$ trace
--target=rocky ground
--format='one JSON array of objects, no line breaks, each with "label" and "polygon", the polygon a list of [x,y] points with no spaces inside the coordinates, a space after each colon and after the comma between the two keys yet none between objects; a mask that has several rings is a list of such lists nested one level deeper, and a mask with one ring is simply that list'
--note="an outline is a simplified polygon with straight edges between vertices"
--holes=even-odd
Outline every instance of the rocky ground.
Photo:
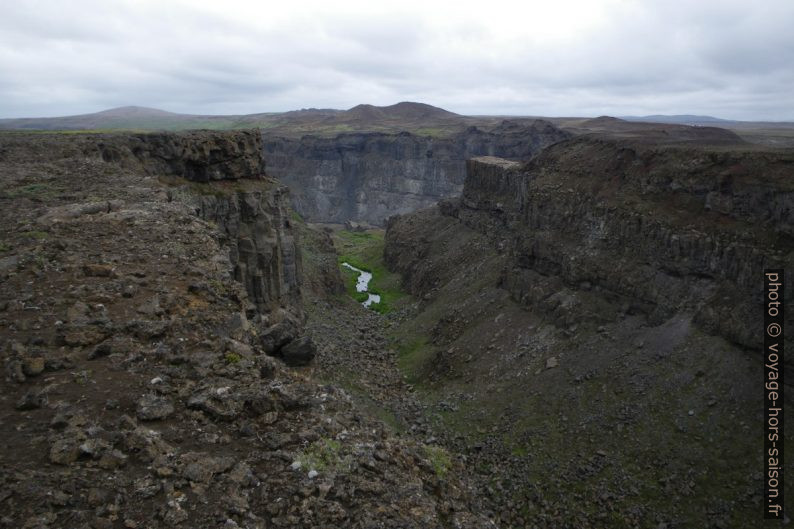
[{"label": "rocky ground", "polygon": [[[95,147],[102,136],[64,135],[8,135],[0,137],[0,226],[0,326],[4,372],[0,402],[0,526],[32,528],[277,527],[489,527],[488,519],[472,511],[473,495],[458,461],[426,439],[398,437],[340,386],[319,382],[310,369],[292,369],[262,352],[257,334],[268,315],[251,316],[252,304],[244,287],[233,278],[227,237],[214,222],[202,221],[189,197],[192,187],[178,188],[125,158],[103,157]],[[318,339],[320,359],[334,357],[334,343]]]}]

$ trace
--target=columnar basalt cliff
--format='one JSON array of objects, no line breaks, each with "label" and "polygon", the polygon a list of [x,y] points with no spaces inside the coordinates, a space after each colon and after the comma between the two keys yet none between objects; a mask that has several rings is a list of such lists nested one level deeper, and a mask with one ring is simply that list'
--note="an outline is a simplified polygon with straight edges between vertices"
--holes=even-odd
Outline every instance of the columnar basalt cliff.
[{"label": "columnar basalt cliff", "polygon": [[449,137],[437,138],[404,132],[399,134],[365,133],[349,133],[330,138],[308,136],[298,139],[265,136],[264,147],[270,173],[291,187],[295,209],[309,220],[327,222],[363,221],[380,226],[391,215],[409,212],[433,204],[441,198],[458,195],[461,191],[465,172],[465,160],[473,156],[489,155],[515,159],[528,159],[546,146],[571,136],[547,122],[539,120],[528,126],[505,121],[500,126],[488,131],[473,127]]},{"label": "columnar basalt cliff", "polygon": [[199,185],[178,187],[171,191],[172,196],[191,203],[200,217],[216,224],[230,253],[231,276],[244,285],[255,312],[270,318],[281,308],[298,320],[302,319],[300,288],[301,276],[300,255],[297,249],[297,234],[290,224],[288,189],[265,174],[261,137],[256,131],[218,132],[201,131],[176,134],[142,134],[100,142],[98,147],[104,160],[140,162],[149,174],[174,176]]}]

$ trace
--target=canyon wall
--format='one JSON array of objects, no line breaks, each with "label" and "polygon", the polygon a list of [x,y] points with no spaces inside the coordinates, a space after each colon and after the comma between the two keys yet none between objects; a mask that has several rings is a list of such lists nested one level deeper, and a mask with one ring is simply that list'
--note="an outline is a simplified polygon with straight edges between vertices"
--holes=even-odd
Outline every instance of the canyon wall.
[{"label": "canyon wall", "polygon": [[[680,312],[693,314],[696,323],[745,347],[761,347],[761,283],[764,268],[791,268],[794,231],[794,156],[790,153],[644,145],[599,137],[581,137],[553,145],[526,165],[490,158],[469,160],[462,197],[441,202],[438,212],[492,238],[509,257],[499,283],[518,303],[541,310],[562,327],[589,321],[600,324],[615,320],[620,314],[641,313],[656,325]],[[385,256],[396,269],[416,275],[421,260],[414,242],[399,239],[400,218],[391,221]]]},{"label": "canyon wall", "polygon": [[380,225],[391,215],[405,213],[429,206],[442,198],[457,195],[461,192],[465,173],[465,160],[474,156],[488,155],[516,159],[528,159],[550,144],[566,139],[571,135],[542,120],[538,120],[527,126],[504,121],[500,126],[488,131],[473,127],[449,137],[437,138],[404,132],[399,134],[361,133],[341,134],[333,138],[306,136],[299,139],[265,136],[264,151],[268,164],[268,173],[290,186],[295,209],[308,220],[339,223],[351,220]]},{"label": "canyon wall", "polygon": [[[699,136],[696,144],[660,145],[656,137],[631,139],[590,135],[554,144],[525,164],[490,158],[470,160],[462,195],[417,212],[388,220],[384,256],[389,268],[400,273],[403,286],[414,295],[411,317],[394,335],[406,337],[400,359],[410,378],[446,404],[444,421],[471,447],[471,466],[485,467],[508,482],[513,505],[530,505],[527,496],[561,504],[571,526],[588,527],[593,513],[574,514],[581,506],[604,499],[603,491],[647,491],[643,494],[615,492],[608,502],[616,515],[603,526],[642,526],[641,520],[671,520],[683,527],[750,527],[760,502],[739,491],[761,488],[755,429],[761,408],[764,268],[792,269],[794,258],[794,152],[740,145],[709,145]],[[511,517],[515,527],[544,508],[530,508]],[[727,507],[706,513],[703,507],[717,498]],[[738,485],[730,491],[716,484],[727,481]],[[785,294],[790,300],[794,292],[789,280]],[[649,509],[648,497],[663,499]],[[794,364],[790,358],[782,366],[788,372]]]}]

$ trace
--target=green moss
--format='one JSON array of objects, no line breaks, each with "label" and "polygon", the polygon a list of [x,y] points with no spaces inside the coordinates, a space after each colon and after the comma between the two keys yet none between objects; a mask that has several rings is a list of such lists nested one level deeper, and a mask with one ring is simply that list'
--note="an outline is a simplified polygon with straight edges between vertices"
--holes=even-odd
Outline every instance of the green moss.
[{"label": "green moss", "polygon": [[427,339],[423,336],[412,338],[400,337],[397,344],[398,362],[398,367],[408,378],[413,383],[419,383],[424,379],[423,375],[426,365],[433,356],[434,350],[427,342]]},{"label": "green moss", "polygon": [[0,242],[0,252],[7,252],[11,250],[12,248],[12,246],[4,242]]},{"label": "green moss", "polygon": [[9,189],[5,194],[8,198],[27,198],[37,200],[49,199],[55,197],[58,193],[58,189],[47,183],[35,183]]}]

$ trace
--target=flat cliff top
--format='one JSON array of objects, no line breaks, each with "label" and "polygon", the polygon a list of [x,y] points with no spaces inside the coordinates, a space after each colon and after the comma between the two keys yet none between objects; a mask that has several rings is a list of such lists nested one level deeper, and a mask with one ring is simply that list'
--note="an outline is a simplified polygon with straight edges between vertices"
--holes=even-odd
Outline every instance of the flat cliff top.
[{"label": "flat cliff top", "polygon": [[496,166],[505,169],[516,169],[521,167],[522,163],[516,161],[490,156],[482,156],[470,159],[474,162],[483,164]]}]

